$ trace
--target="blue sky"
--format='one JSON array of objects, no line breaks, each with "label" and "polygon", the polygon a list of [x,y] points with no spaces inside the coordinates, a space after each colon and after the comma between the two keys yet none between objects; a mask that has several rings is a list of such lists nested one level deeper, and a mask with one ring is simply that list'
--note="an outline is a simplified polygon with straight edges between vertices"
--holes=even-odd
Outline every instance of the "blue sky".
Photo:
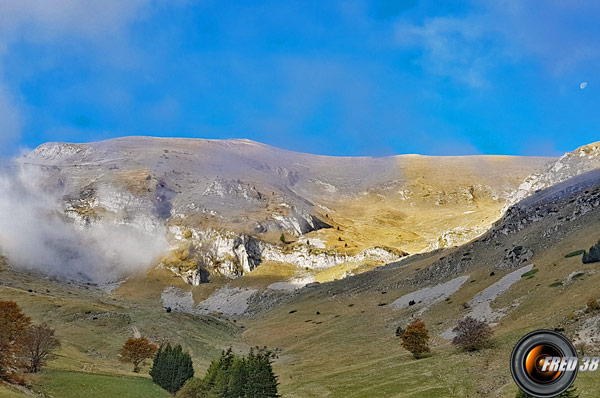
[{"label": "blue sky", "polygon": [[600,139],[600,23],[600,2],[568,0],[423,1],[419,0],[326,1],[172,1],[127,0],[54,1],[0,0],[0,154],[9,156],[47,141],[83,142],[128,135],[142,135],[211,138],[247,138],[288,149],[319,154],[377,156],[406,153],[440,155],[469,154],[556,155]]}]

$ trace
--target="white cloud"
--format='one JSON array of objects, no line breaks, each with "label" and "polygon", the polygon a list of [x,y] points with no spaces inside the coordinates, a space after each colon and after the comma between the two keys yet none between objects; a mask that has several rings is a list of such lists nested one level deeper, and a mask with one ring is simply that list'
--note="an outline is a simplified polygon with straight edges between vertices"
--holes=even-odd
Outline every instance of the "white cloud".
[{"label": "white cloud", "polygon": [[35,166],[15,165],[16,173],[0,173],[0,245],[2,252],[8,256],[12,265],[21,268],[40,271],[45,274],[77,280],[105,283],[117,281],[125,275],[148,268],[167,247],[165,236],[167,230],[156,220],[157,227],[152,230],[136,228],[135,223],[121,224],[106,222],[95,223],[87,227],[79,227],[65,218],[61,199],[63,194],[60,189],[48,190],[41,188],[48,177]]}]

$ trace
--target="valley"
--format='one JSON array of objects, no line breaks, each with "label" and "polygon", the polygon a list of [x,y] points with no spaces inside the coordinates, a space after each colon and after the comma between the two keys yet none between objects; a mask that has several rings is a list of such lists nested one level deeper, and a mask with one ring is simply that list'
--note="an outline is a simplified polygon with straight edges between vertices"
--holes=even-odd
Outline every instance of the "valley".
[{"label": "valley", "polygon": [[[136,331],[153,340],[182,344],[192,355],[198,376],[221,351],[230,347],[241,354],[256,346],[267,346],[277,354],[274,365],[283,397],[514,397],[517,391],[508,370],[508,358],[516,341],[528,331],[541,328],[561,330],[576,343],[585,343],[589,353],[600,353],[594,337],[600,330],[597,314],[585,312],[587,300],[598,297],[598,263],[583,264],[576,251],[587,250],[599,240],[598,228],[600,217],[600,147],[594,143],[557,159],[500,157],[429,157],[406,155],[388,158],[331,158],[285,152],[248,141],[188,141],[136,138],[92,144],[47,144],[20,160],[21,167],[44,176],[44,190],[54,197],[67,222],[82,229],[126,225],[148,236],[162,235],[165,250],[149,269],[139,268],[116,280],[94,280],[92,272],[79,279],[46,272],[38,266],[19,264],[4,247],[7,263],[0,273],[0,300],[15,300],[27,315],[56,329],[63,343],[47,370],[32,380],[32,390],[59,397],[65,382],[90,392],[85,396],[103,396],[102,386],[123,386],[131,396],[162,396],[147,377],[148,365],[139,376],[117,360],[118,348]],[[449,331],[467,314],[493,324],[493,346],[474,353],[463,353],[450,344]],[[432,355],[417,361],[401,346],[396,331],[418,316],[425,322],[432,338]],[[592,396],[600,387],[600,380],[592,373],[581,373],[576,383],[581,396]],[[20,397],[32,394],[6,385],[0,387],[0,395]]]}]

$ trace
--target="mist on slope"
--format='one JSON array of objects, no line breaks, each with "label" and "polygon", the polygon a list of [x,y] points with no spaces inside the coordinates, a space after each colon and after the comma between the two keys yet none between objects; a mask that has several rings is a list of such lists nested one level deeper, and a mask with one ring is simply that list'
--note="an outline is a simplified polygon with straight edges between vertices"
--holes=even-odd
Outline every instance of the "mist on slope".
[{"label": "mist on slope", "polygon": [[52,276],[85,282],[106,283],[114,282],[133,272],[147,269],[167,247],[164,227],[159,227],[151,231],[137,228],[135,224],[99,223],[83,227],[75,224],[65,216],[61,202],[62,193],[60,189],[54,191],[42,188],[44,184],[44,178],[37,168],[20,165],[8,170],[0,170],[0,252],[7,257],[12,267],[38,271]]}]

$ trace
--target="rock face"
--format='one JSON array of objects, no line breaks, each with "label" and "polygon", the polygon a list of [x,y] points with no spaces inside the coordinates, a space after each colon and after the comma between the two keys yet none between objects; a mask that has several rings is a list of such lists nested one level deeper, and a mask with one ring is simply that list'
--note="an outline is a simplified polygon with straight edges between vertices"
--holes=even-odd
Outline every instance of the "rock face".
[{"label": "rock face", "polygon": [[[394,262],[407,253],[403,248],[419,250],[460,244],[482,233],[494,220],[505,199],[516,186],[521,174],[528,175],[548,160],[494,157],[434,158],[411,155],[380,158],[343,158],[309,155],[282,150],[246,140],[205,140],[132,137],[87,144],[47,143],[18,160],[19,165],[36,171],[45,191],[59,198],[65,218],[82,229],[101,226],[127,225],[148,233],[165,230],[170,249],[161,261],[162,266],[171,270],[191,284],[207,282],[212,273],[232,278],[251,271],[265,261],[288,263],[304,269],[322,269],[350,262]],[[282,234],[298,242],[282,244],[279,238]],[[318,246],[303,243],[304,239],[318,242]],[[451,229],[430,228],[435,223]],[[460,217],[471,218],[463,223]]]},{"label": "rock face", "polygon": [[339,253],[334,250],[315,249],[301,241],[284,249],[281,246],[262,241],[252,236],[230,232],[221,232],[211,229],[206,230],[180,227],[170,227],[170,241],[184,245],[186,254],[176,262],[168,257],[161,262],[162,266],[169,269],[191,284],[196,285],[207,281],[210,273],[233,278],[252,271],[264,261],[292,264],[301,269],[324,269],[346,263],[361,263],[367,261],[382,263],[396,261],[407,254],[390,248],[377,247],[365,250],[355,255]]},{"label": "rock face", "polygon": [[535,193],[565,181],[569,179],[592,170],[600,168],[600,142],[596,142],[579,148],[573,152],[569,152],[564,155],[555,162],[548,165],[546,169],[538,173],[535,173],[525,179],[515,192],[509,197],[503,209],[504,212],[511,206],[528,197]]},{"label": "rock face", "polygon": [[444,232],[443,232],[438,239],[430,244],[428,251],[434,250],[446,247],[456,246],[473,239],[481,235],[489,229],[485,227],[474,228],[466,227],[458,227]]}]

